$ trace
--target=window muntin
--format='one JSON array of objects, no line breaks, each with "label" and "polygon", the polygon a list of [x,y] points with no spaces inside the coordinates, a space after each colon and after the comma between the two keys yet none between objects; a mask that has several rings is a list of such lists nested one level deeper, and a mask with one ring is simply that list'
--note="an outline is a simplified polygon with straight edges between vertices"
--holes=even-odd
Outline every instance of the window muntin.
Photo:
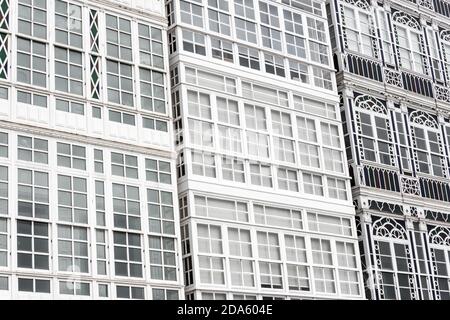
[{"label": "window muntin", "polygon": [[17,220],[17,266],[20,268],[27,268],[49,270],[49,239],[48,224],[46,223],[33,221]]},{"label": "window muntin", "polygon": [[35,85],[41,87],[47,87],[47,48],[45,43],[18,37],[17,40],[17,81],[23,83]]},{"label": "window muntin", "polygon": [[25,217],[31,217],[43,219],[49,219],[49,177],[48,173],[35,170],[30,170],[18,168],[18,193],[17,197],[18,201],[17,205],[18,215]]},{"label": "window muntin", "polygon": [[88,241],[87,228],[71,226],[58,225],[58,270],[64,272],[87,273],[89,272]]},{"label": "window muntin", "polygon": [[128,185],[113,183],[112,186],[112,197],[113,207],[114,227],[119,228],[137,230],[141,230],[141,217],[140,202],[139,187]]},{"label": "window muntin", "polygon": [[151,189],[147,189],[147,205],[149,220],[149,232],[170,235],[175,235],[175,227],[173,203],[173,196],[171,192],[164,191],[160,190]]},{"label": "window muntin", "polygon": [[17,137],[18,155],[17,153],[18,160],[28,161],[37,163],[48,164],[48,140],[38,138],[30,136],[26,136],[18,135]]},{"label": "window muntin", "polygon": [[18,0],[18,32],[26,35],[35,37],[43,39],[47,39],[47,1],[34,1]]},{"label": "window muntin", "polygon": [[86,170],[86,149],[85,147],[73,144],[69,144],[57,142],[57,162],[58,166],[66,167],[76,169],[82,170]]},{"label": "window muntin", "polygon": [[87,180],[84,178],[67,176],[65,175],[58,175],[58,217],[59,221],[63,221],[70,222],[88,224],[88,214]]},{"label": "window muntin", "polygon": [[82,7],[74,4],[59,0],[55,0],[55,23],[56,27],[55,34],[55,38],[56,42],[74,47],[81,48],[83,47],[82,38]]},{"label": "window muntin", "polygon": [[141,236],[138,234],[123,232],[113,231],[114,247],[114,257],[115,275],[118,276],[132,277],[143,278],[142,267],[143,262],[141,250],[142,252]]}]

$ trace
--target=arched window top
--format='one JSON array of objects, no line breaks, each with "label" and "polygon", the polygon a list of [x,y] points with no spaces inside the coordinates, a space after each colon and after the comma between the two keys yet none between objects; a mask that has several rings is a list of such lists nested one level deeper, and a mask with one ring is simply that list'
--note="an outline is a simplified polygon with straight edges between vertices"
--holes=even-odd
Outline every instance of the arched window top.
[{"label": "arched window top", "polygon": [[403,240],[407,240],[407,235],[405,230],[399,223],[392,219],[388,218],[381,218],[373,224],[373,232],[374,236],[385,237]]},{"label": "arched window top", "polygon": [[366,0],[345,0],[346,3],[351,4],[357,7],[365,10],[369,10],[370,8],[370,3]]},{"label": "arched window top", "polygon": [[440,35],[441,39],[445,41],[450,42],[450,30],[444,30],[440,32]]},{"label": "arched window top", "polygon": [[398,11],[393,14],[393,21],[398,23],[403,24],[409,27],[420,31],[421,30],[421,26],[419,22],[414,18],[407,14],[403,12]]},{"label": "arched window top", "polygon": [[429,242],[432,244],[440,245],[445,246],[450,246],[450,229],[440,226],[436,226],[436,227],[429,231],[428,238],[429,236]]},{"label": "arched window top", "polygon": [[417,111],[413,111],[410,115],[410,122],[416,124],[421,125],[432,128],[437,129],[439,128],[437,121],[429,114],[419,110],[415,110]]},{"label": "arched window top", "polygon": [[355,106],[359,108],[364,109],[383,114],[387,115],[387,109],[385,105],[379,100],[371,96],[365,95],[360,95],[362,96],[358,96],[355,100]]}]

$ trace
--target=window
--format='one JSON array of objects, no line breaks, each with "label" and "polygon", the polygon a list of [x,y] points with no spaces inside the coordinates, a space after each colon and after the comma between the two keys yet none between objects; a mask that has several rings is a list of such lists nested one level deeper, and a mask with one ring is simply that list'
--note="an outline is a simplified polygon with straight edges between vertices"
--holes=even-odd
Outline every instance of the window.
[{"label": "window", "polygon": [[303,229],[302,216],[301,211],[297,210],[293,210],[284,208],[274,207],[258,204],[254,204],[253,209],[254,207],[255,223],[271,226],[286,227],[286,228]]},{"label": "window", "polygon": [[208,120],[212,120],[211,110],[211,106],[210,95],[205,93],[200,92],[191,90],[187,90],[188,106],[188,111],[190,116],[192,116]]},{"label": "window", "polygon": [[107,284],[98,284],[98,293],[99,297],[104,298],[108,298],[109,296],[109,285]]},{"label": "window", "polygon": [[116,62],[111,60],[106,60],[107,70],[107,89],[108,101],[114,103],[131,107],[134,106],[133,94],[133,78],[132,65],[120,62]]},{"label": "window", "polygon": [[259,259],[264,259],[279,260],[281,259],[280,252],[280,246],[278,236],[276,233],[259,232],[258,230],[257,234],[258,252]]},{"label": "window", "polygon": [[347,42],[346,46],[349,50],[373,57],[377,57],[376,53],[377,47],[374,45],[377,41],[373,34],[373,24],[370,14],[365,10],[343,5],[344,21],[343,27]]},{"label": "window", "polygon": [[222,236],[221,227],[219,226],[202,224],[198,224],[197,227],[198,239],[197,237],[198,243],[198,249],[200,253],[205,254],[223,254],[222,240]]},{"label": "window", "polygon": [[207,177],[216,178],[215,160],[214,155],[209,153],[192,151],[191,156],[192,160],[192,168],[193,174]]},{"label": "window", "polygon": [[245,178],[245,168],[244,161],[238,159],[225,156],[222,156],[222,162],[221,160],[222,168],[222,177],[223,179],[232,181],[237,182],[245,183],[246,179]]},{"label": "window", "polygon": [[253,257],[252,248],[252,244],[251,239],[250,230],[240,229],[228,227],[228,231],[229,251],[230,255],[244,257]]},{"label": "window", "polygon": [[289,65],[290,79],[293,80],[298,81],[302,83],[309,83],[309,74],[308,67],[305,63],[301,63],[297,61],[291,60],[289,58]]},{"label": "window", "polygon": [[96,180],[95,183],[95,193],[96,221],[97,225],[101,226],[105,226],[106,224],[105,209],[105,189],[104,182],[102,181]]},{"label": "window", "polygon": [[305,193],[314,195],[323,196],[323,191],[322,176],[314,174],[303,172],[302,176],[303,178],[303,185],[304,191]]},{"label": "window", "polygon": [[48,164],[48,141],[43,139],[32,137],[18,135],[17,140],[18,138],[18,154],[17,156],[19,160],[35,162],[37,163]]},{"label": "window", "polygon": [[272,176],[271,169],[270,165],[268,165],[257,163],[250,163],[250,172],[251,184],[266,187],[272,188],[273,184],[272,183]]},{"label": "window", "polygon": [[302,166],[306,166],[310,167],[319,168],[320,166],[319,146],[317,138],[317,132],[315,120],[297,116],[297,129],[299,140],[300,140],[299,145],[300,162]]},{"label": "window", "polygon": [[316,231],[324,233],[328,233],[347,236],[352,236],[352,230],[351,223],[349,218],[344,218],[328,215],[314,213],[308,212],[307,216],[308,220],[308,227],[310,231]]},{"label": "window", "polygon": [[145,299],[145,288],[141,287],[135,287],[129,286],[117,285],[116,288],[116,294],[117,298],[122,299],[137,299],[141,300]]},{"label": "window", "polygon": [[55,38],[57,42],[74,47],[81,48],[83,47],[82,42],[82,7],[65,1],[55,0],[55,19],[56,23]]},{"label": "window", "polygon": [[327,148],[323,148],[323,152],[324,166],[326,170],[332,171],[340,173],[344,173],[344,168],[342,158],[342,152],[340,151]]},{"label": "window", "polygon": [[140,63],[148,66],[152,66],[157,68],[164,69],[163,49],[162,36],[162,30],[158,28],[153,27],[139,23],[138,25],[139,43]]},{"label": "window", "polygon": [[319,267],[315,267],[313,268],[314,274],[314,279],[316,291],[320,293],[325,293],[332,294],[336,293],[335,280],[334,272],[333,269],[329,268]]},{"label": "window", "polygon": [[[277,30],[263,26],[261,26],[262,43],[264,47],[265,47],[280,51],[282,50],[281,45],[281,32]],[[266,72],[268,72],[267,70],[266,68]],[[269,72],[272,73],[274,72]]]},{"label": "window", "polygon": [[297,263],[306,263],[307,261],[307,251],[304,237],[289,235],[285,235],[285,243],[286,257],[287,261]]},{"label": "window", "polygon": [[296,291],[310,291],[309,276],[309,267],[302,265],[296,265],[288,264],[287,267],[288,278],[288,282],[289,290]]},{"label": "window", "polygon": [[382,48],[384,55],[384,59],[387,64],[392,64],[394,60],[394,56],[392,46],[390,32],[389,28],[388,19],[386,15],[386,12],[380,8],[377,13],[378,20],[377,27],[380,30],[382,43]]},{"label": "window", "polygon": [[198,256],[199,261],[200,283],[220,285],[225,285],[224,264],[224,260],[222,257],[208,256],[202,256]]},{"label": "window", "polygon": [[102,119],[102,108],[100,107],[92,106],[92,117],[96,119]]},{"label": "window", "polygon": [[254,12],[255,12],[253,2],[252,0],[236,0],[234,1],[235,15],[245,18],[250,19],[255,19]]},{"label": "window", "polygon": [[[410,24],[414,24],[414,27],[409,27],[396,21],[396,16],[394,13],[394,32],[399,52],[400,64],[402,68],[423,74],[428,74],[428,71],[425,71],[425,62],[427,58],[421,43],[424,41],[421,29],[419,23],[412,19]],[[402,20],[402,17],[398,18]],[[406,17],[405,20],[409,20]]]},{"label": "window", "polygon": [[145,159],[146,176],[146,180],[160,183],[171,184],[171,167],[169,162],[159,160],[149,159]]},{"label": "window", "polygon": [[[0,267],[7,267],[8,265],[8,220],[5,218],[0,218]],[[0,285],[1,283],[1,278],[0,280]],[[1,284],[0,287],[1,289]]]},{"label": "window", "polygon": [[8,201],[9,197],[8,184],[8,177],[9,175],[7,166],[0,166],[0,214],[8,215]]},{"label": "window", "polygon": [[264,56],[265,69],[266,73],[268,73],[276,75],[283,77],[285,77],[285,74],[284,61],[282,57],[269,54],[265,53]]},{"label": "window", "polygon": [[90,283],[81,282],[77,281],[59,281],[59,293],[62,294],[66,295],[83,296],[90,296]]},{"label": "window", "polygon": [[74,177],[63,175],[58,175],[58,217],[60,221],[88,224],[87,197],[87,182],[85,178]]},{"label": "window", "polygon": [[117,228],[131,229],[140,231],[141,227],[139,187],[127,185],[112,183],[113,203],[114,225]]},{"label": "window", "polygon": [[249,260],[237,259],[230,259],[230,266],[231,282],[232,286],[243,287],[255,287],[255,280],[254,265],[253,261]]},{"label": "window", "polygon": [[441,134],[438,129],[431,126],[425,126],[413,125],[412,128],[413,146],[415,155],[417,158],[417,171],[424,173],[443,177],[447,176],[445,163],[446,161],[443,152]]},{"label": "window", "polygon": [[83,95],[83,64],[82,53],[77,51],[67,49],[58,47],[55,47],[55,89],[60,91],[67,92],[79,95]]},{"label": "window", "polygon": [[210,9],[208,9],[209,25],[209,30],[213,32],[221,33],[221,34],[230,36],[231,35],[230,26],[230,15],[224,13],[216,10]]},{"label": "window", "polygon": [[[406,133],[406,129],[404,115],[401,113],[395,113],[396,129],[398,136],[401,161],[402,169],[406,171],[410,171],[411,169],[410,155],[407,136]],[[448,129],[446,129],[447,131],[448,133]]]},{"label": "window", "polygon": [[285,27],[285,31],[295,34],[299,36],[303,36],[304,35],[303,26],[303,22],[302,17],[300,14],[287,10],[284,9],[283,11]]},{"label": "window", "polygon": [[198,85],[198,86],[229,93],[236,94],[236,80],[233,78],[225,77],[221,75],[216,73],[212,73],[187,67],[185,69],[187,83]]},{"label": "window", "polygon": [[337,125],[321,122],[322,141],[324,145],[333,147],[337,148],[341,148],[341,146],[339,134],[339,130]]},{"label": "window", "polygon": [[218,117],[218,121],[227,124],[239,126],[240,124],[240,120],[238,103],[237,101],[220,97],[216,97],[216,101]]},{"label": "window", "polygon": [[111,110],[109,110],[109,120],[115,122],[133,126],[135,126],[135,115],[129,114]]},{"label": "window", "polygon": [[147,110],[155,112],[164,114],[166,113],[165,104],[165,96],[164,81],[164,77],[162,73],[142,68],[139,68],[140,82],[140,88],[141,108]]},{"label": "window", "polygon": [[258,70],[260,70],[260,65],[259,54],[258,50],[240,45],[238,45],[239,65],[242,66],[253,69]]},{"label": "window", "polygon": [[347,200],[347,196],[345,180],[337,179],[338,178],[327,177],[328,193],[328,195],[332,198],[342,200]]},{"label": "window", "polygon": [[213,124],[208,122],[197,120],[192,119],[188,119],[189,133],[190,142],[195,145],[206,147],[213,147],[214,143]]},{"label": "window", "polygon": [[242,143],[241,130],[231,127],[219,125],[218,124],[219,142],[220,147],[224,152],[229,152],[242,153]]},{"label": "window", "polygon": [[89,272],[88,247],[87,228],[83,228],[79,227],[58,225],[58,270],[64,272],[87,273]]},{"label": "window", "polygon": [[165,237],[149,236],[150,260],[150,274],[152,279],[164,280],[169,281],[177,281],[176,268],[176,260],[175,239]]},{"label": "window", "polygon": [[137,156],[135,156],[113,152],[111,152],[111,171],[113,175],[125,177],[134,179],[138,179],[138,161]]},{"label": "window", "polygon": [[280,112],[278,111],[273,110],[271,111],[272,125],[272,129],[274,134],[281,135],[288,137],[292,137],[292,127],[290,115],[289,113]]},{"label": "window", "polygon": [[183,50],[198,54],[205,56],[206,55],[205,42],[205,37],[203,34],[186,30],[182,30],[183,40]]},{"label": "window", "polygon": [[202,7],[198,5],[185,1],[181,0],[180,3],[180,8],[181,22],[189,24],[198,27],[202,28],[203,26],[203,16]]},{"label": "window", "polygon": [[43,39],[47,38],[47,1],[35,1],[19,0],[18,9],[18,32],[24,34],[35,37]]},{"label": "window", "polygon": [[23,83],[30,84],[45,88],[47,85],[47,51],[46,44],[39,42],[18,37],[17,40],[17,81]]},{"label": "window", "polygon": [[329,71],[318,67],[312,66],[314,83],[315,86],[318,87],[328,90],[333,90],[332,73]]},{"label": "window", "polygon": [[168,132],[168,123],[165,121],[158,120],[154,118],[151,118],[143,117],[143,128],[164,132]]},{"label": "window", "polygon": [[314,264],[325,265],[332,265],[332,256],[331,245],[329,240],[311,238],[311,247],[313,262]]},{"label": "window", "polygon": [[[25,217],[33,217],[43,219],[49,219],[49,178],[48,173],[39,171],[28,170],[18,168],[18,215]],[[3,169],[2,180],[6,179],[5,169]]]},{"label": "window", "polygon": [[106,26],[107,54],[108,56],[123,60],[132,61],[132,47],[131,24],[129,20],[121,18],[108,14],[106,14]]},{"label": "window", "polygon": [[172,193],[166,191],[151,189],[147,189],[147,204],[149,220],[149,232],[163,234],[171,235],[175,235],[175,224],[174,220],[173,199]]},{"label": "window", "polygon": [[282,277],[281,264],[277,263],[265,262],[261,261],[259,262],[260,276],[260,280],[261,288],[281,289],[283,288]]},{"label": "window", "polygon": [[317,115],[333,119],[337,119],[336,107],[335,105],[320,101],[302,97],[294,94],[294,109]]},{"label": "window", "polygon": [[199,216],[203,216],[217,219],[237,221],[248,222],[248,206],[246,202],[242,202],[231,200],[220,199],[209,197],[205,197],[196,195],[194,198],[195,200],[195,214]]},{"label": "window", "polygon": [[17,266],[20,268],[27,268],[49,270],[49,243],[48,224],[46,223],[21,220],[17,220]]},{"label": "window", "polygon": [[273,141],[275,158],[276,160],[281,161],[293,163],[295,163],[294,141],[273,136]]},{"label": "window", "polygon": [[17,102],[24,103],[40,107],[47,108],[47,96],[41,95],[35,93],[29,92],[19,91],[18,89],[17,94]]},{"label": "window", "polygon": [[8,133],[2,132],[0,132],[0,157],[8,158]]},{"label": "window", "polygon": [[96,252],[97,262],[96,260],[97,268],[97,274],[100,275],[107,275],[108,273],[108,269],[107,265],[108,261],[107,252],[107,248],[106,231],[97,229],[95,230],[96,240]]},{"label": "window", "polygon": [[24,292],[45,293],[49,293],[51,292],[50,287],[50,280],[46,280],[34,278],[18,278],[18,291],[20,292]]},{"label": "window", "polygon": [[233,45],[231,42],[215,38],[211,38],[212,56],[214,58],[225,61],[233,63],[234,62],[233,57]]},{"label": "window", "polygon": [[114,256],[115,274],[116,276],[137,277],[142,278],[142,271],[141,236],[137,234],[113,231],[114,245]]},{"label": "window", "polygon": [[8,291],[9,289],[9,278],[7,277],[0,277],[0,290],[4,291]]},{"label": "window", "polygon": [[278,10],[277,6],[273,5],[260,1],[259,0],[259,5],[260,19],[262,23],[278,28],[280,27],[279,23]]},{"label": "window", "polygon": [[284,168],[278,168],[277,171],[278,184],[278,188],[282,190],[287,190],[295,192],[298,192],[299,190],[298,184],[297,171]]},{"label": "window", "polygon": [[56,99],[56,110],[67,112],[80,115],[84,115],[84,104],[66,100]]},{"label": "window", "polygon": [[286,33],[285,38],[286,36],[286,42],[287,50],[289,54],[294,55],[300,58],[306,59],[306,48],[305,39],[297,36],[288,34]]},{"label": "window", "polygon": [[177,290],[164,289],[156,288],[152,288],[152,300],[179,300],[179,295]]},{"label": "window", "polygon": [[253,22],[241,19],[237,17],[235,17],[236,36],[238,39],[246,41],[255,44],[257,43],[256,30],[256,24]]},{"label": "window", "polygon": [[266,118],[265,109],[262,107],[245,104],[245,113],[246,127],[250,129],[263,131],[267,131]]},{"label": "window", "polygon": [[57,142],[57,162],[58,166],[66,167],[71,168],[82,170],[86,170],[86,148],[78,145],[74,145],[63,143]]},{"label": "window", "polygon": [[94,171],[98,173],[104,173],[104,165],[103,160],[104,162],[103,155],[103,151],[99,149],[94,149]]}]

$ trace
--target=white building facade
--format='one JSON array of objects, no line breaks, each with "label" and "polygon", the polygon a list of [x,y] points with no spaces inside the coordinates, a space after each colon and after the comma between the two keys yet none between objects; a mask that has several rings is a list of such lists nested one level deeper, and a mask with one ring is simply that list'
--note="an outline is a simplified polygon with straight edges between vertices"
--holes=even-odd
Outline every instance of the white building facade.
[{"label": "white building facade", "polygon": [[175,159],[168,85],[167,25],[162,1],[123,1],[1,0],[0,5],[0,74],[0,203],[0,299],[178,299],[184,296],[182,282],[178,209],[176,189]]},{"label": "white building facade", "polygon": [[324,1],[196,0],[172,0],[165,2],[169,23],[168,35],[170,66],[171,99],[177,155],[178,201],[181,223],[181,241],[186,299],[296,299],[327,298],[360,299],[364,297],[360,262],[350,190],[350,180],[344,153],[344,144]]},{"label": "white building facade", "polygon": [[394,1],[334,0],[327,3],[329,21],[340,96],[346,148],[352,182],[352,190],[357,216],[357,226],[366,289],[366,297],[370,299],[450,299],[450,213],[448,206],[450,199],[450,160],[449,156],[450,124],[450,3],[444,0],[422,1]]}]

